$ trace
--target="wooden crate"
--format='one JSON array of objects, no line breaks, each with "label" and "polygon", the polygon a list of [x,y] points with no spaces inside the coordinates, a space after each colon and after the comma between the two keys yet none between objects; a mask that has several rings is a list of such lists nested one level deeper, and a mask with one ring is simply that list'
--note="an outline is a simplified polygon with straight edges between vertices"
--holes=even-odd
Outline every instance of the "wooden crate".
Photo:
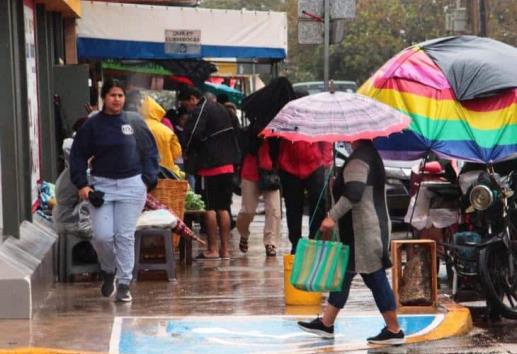
[{"label": "wooden crate", "polygon": [[[437,311],[437,302],[438,294],[437,289],[438,285],[437,278],[437,266],[436,243],[434,240],[424,239],[417,239],[413,240],[393,240],[391,243],[391,252],[393,264],[392,273],[392,284],[398,311],[401,313],[433,313]],[[431,280],[431,299],[432,303],[428,305],[411,306],[403,305],[399,302],[399,293],[402,276],[404,253],[404,251],[407,259],[409,250],[415,246],[422,246],[430,252],[431,258]]]}]

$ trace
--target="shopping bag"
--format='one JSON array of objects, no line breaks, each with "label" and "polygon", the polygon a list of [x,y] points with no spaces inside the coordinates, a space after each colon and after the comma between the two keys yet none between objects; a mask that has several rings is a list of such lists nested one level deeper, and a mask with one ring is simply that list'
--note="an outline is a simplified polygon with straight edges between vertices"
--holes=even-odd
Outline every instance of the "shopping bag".
[{"label": "shopping bag", "polygon": [[348,264],[349,254],[349,246],[344,244],[337,240],[337,235],[334,231],[332,241],[324,241],[319,239],[320,235],[318,231],[314,240],[304,238],[300,239],[297,245],[292,273],[290,280],[291,284],[296,288],[302,290],[315,292],[340,291]]}]

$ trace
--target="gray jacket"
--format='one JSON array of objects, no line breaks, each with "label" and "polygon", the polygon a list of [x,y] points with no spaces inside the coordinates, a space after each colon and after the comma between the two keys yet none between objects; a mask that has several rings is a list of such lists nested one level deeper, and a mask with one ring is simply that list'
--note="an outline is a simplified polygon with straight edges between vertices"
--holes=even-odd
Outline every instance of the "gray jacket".
[{"label": "gray jacket", "polygon": [[360,146],[352,154],[343,168],[341,178],[337,179],[333,191],[334,197],[337,201],[329,213],[330,217],[338,222],[341,240],[350,246],[350,256],[348,270],[368,274],[391,266],[389,255],[389,242],[391,227],[386,201],[385,178],[385,172],[382,160],[371,142],[361,142]]},{"label": "gray jacket", "polygon": [[70,179],[70,172],[67,166],[62,172],[56,181],[55,190],[55,194],[57,203],[52,212],[52,219],[58,233],[63,234],[72,233],[77,236],[88,239],[92,237],[91,223],[88,206],[88,202],[80,200],[77,189]]}]

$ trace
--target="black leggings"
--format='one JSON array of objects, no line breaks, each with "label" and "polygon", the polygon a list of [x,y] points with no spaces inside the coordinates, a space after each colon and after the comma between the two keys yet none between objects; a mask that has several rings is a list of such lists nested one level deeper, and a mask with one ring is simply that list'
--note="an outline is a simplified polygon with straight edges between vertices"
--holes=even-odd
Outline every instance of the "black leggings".
[{"label": "black leggings", "polygon": [[[298,241],[302,235],[302,220],[305,196],[305,191],[308,191],[309,207],[309,218],[311,218],[316,208],[318,200],[325,184],[325,170],[323,166],[316,170],[307,178],[301,179],[284,171],[280,171],[280,175],[282,184],[282,190],[286,208],[286,214],[288,229],[289,239],[292,245],[291,254],[294,254]],[[309,238],[313,238],[325,216],[326,197],[326,193],[324,193],[320,202],[309,231]]]}]

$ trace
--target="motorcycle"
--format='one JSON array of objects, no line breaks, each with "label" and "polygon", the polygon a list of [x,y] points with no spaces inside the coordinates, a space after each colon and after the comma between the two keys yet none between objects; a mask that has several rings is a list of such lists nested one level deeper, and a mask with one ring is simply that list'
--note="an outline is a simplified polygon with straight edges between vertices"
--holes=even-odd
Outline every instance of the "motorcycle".
[{"label": "motorcycle", "polygon": [[466,231],[454,233],[444,245],[446,249],[446,263],[453,273],[453,294],[455,294],[458,282],[467,280],[477,285],[477,290],[485,296],[489,313],[501,315],[506,318],[517,319],[517,231],[516,224],[517,206],[513,188],[513,171],[502,178],[491,169],[487,171],[480,171],[465,178],[460,177],[460,183],[464,198],[467,206],[464,211],[463,227]]}]

